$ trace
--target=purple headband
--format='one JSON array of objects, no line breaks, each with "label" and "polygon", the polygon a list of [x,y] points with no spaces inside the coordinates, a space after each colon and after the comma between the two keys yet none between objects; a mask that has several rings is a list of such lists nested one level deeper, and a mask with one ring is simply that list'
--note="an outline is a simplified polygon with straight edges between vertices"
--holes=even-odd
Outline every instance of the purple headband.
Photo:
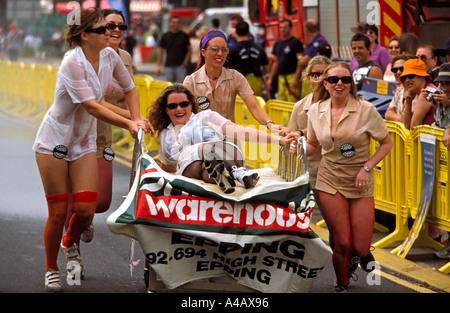
[{"label": "purple headband", "polygon": [[215,30],[211,30],[213,31],[210,31],[206,34],[204,36],[201,41],[201,48],[204,49],[208,41],[212,39],[212,38],[219,37],[223,38],[226,42],[227,40],[223,32],[221,31]]}]

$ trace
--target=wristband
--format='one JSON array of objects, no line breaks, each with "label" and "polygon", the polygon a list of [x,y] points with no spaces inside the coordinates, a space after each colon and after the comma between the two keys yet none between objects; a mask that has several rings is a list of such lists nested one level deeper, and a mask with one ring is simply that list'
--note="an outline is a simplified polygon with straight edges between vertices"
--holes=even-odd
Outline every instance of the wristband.
[{"label": "wristband", "polygon": [[280,141],[282,137],[283,136],[278,136],[278,143],[280,146]]},{"label": "wristband", "polygon": [[302,138],[303,136],[304,138],[304,132],[300,129],[296,130],[299,131]]}]

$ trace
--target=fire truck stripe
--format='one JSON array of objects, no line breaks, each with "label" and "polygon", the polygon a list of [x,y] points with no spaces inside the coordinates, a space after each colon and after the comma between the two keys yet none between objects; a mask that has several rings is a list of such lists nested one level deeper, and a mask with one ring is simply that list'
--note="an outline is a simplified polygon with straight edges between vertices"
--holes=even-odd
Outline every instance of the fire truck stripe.
[{"label": "fire truck stripe", "polygon": [[383,15],[384,22],[387,27],[397,36],[400,36],[402,33],[401,28],[389,15],[384,12]]},{"label": "fire truck stripe", "polygon": [[400,2],[398,1],[384,1],[384,3],[385,3],[391,7],[397,14],[398,15],[400,16],[401,14],[401,9]]}]

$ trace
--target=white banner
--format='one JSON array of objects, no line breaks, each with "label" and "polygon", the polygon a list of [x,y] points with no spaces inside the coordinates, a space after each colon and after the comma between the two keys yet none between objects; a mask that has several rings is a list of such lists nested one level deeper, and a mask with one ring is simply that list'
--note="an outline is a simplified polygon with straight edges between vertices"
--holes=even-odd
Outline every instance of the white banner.
[{"label": "white banner", "polygon": [[[112,232],[125,235],[135,239],[139,242],[150,266],[160,277],[167,288],[173,288],[198,279],[225,275],[243,285],[262,292],[307,292],[330,258],[331,251],[309,227],[314,201],[310,201],[308,176],[300,177],[295,182],[267,184],[255,187],[245,194],[238,197],[213,193],[202,185],[192,180],[183,177],[170,175],[161,170],[148,155],[143,156],[140,169],[125,201],[108,219],[108,226]],[[286,207],[297,207],[295,211]]]}]

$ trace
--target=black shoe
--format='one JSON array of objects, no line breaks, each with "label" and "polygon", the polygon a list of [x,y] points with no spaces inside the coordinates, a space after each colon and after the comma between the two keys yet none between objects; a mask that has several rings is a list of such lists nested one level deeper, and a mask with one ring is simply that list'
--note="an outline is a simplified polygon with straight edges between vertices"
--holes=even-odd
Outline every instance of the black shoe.
[{"label": "black shoe", "polygon": [[205,159],[204,164],[208,174],[210,178],[212,178],[221,189],[225,193],[231,193],[235,191],[236,184],[234,180],[228,172],[225,167],[222,160],[217,159],[213,156],[208,157],[210,158]]},{"label": "black shoe", "polygon": [[348,286],[336,286],[335,289],[335,293],[348,293]]},{"label": "black shoe", "polygon": [[350,259],[348,267],[347,278],[347,282],[348,286],[346,287],[350,286],[351,279],[352,280],[356,282],[358,279],[358,277],[356,273],[354,273],[356,270],[358,266],[360,259],[358,256],[354,255],[351,252],[350,257]]},{"label": "black shoe", "polygon": [[375,269],[375,265],[371,262],[375,262],[375,260],[371,252],[369,252],[365,257],[361,258],[360,259],[360,264],[362,269],[366,272],[371,272]]},{"label": "black shoe", "polygon": [[257,183],[260,177],[257,172],[248,175],[244,175],[242,179],[243,182],[246,189],[253,188]]},{"label": "black shoe", "polygon": [[353,273],[357,268],[360,261],[360,258],[352,253],[350,253],[350,259],[348,267],[348,272],[352,272]]}]

